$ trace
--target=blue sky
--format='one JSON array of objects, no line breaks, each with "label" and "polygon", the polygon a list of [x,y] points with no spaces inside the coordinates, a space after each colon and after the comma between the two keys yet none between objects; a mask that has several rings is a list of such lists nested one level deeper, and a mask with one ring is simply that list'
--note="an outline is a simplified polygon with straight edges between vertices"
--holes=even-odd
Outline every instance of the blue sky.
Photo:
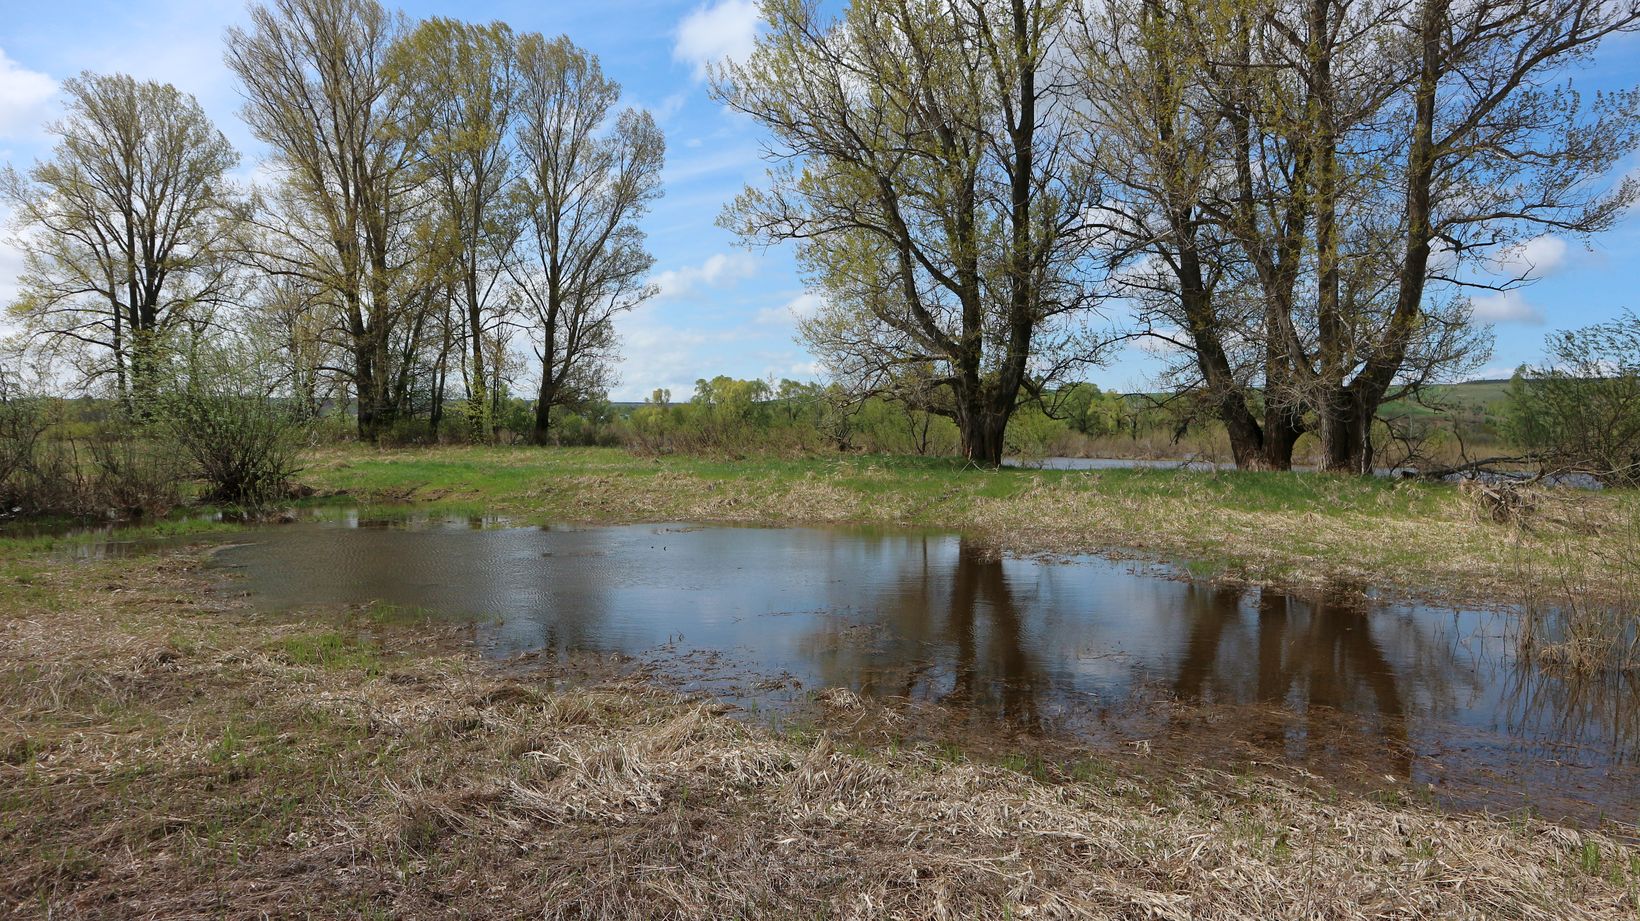
[{"label": "blue sky", "polygon": [[[665,195],[646,222],[662,294],[620,321],[624,355],[616,399],[638,399],[660,386],[686,396],[696,378],[725,372],[738,377],[816,377],[820,369],[794,340],[794,312],[813,308],[789,250],[745,250],[714,224],[719,208],[746,183],[761,180],[760,134],[751,121],[723,110],[708,97],[703,72],[706,61],[745,53],[756,31],[754,0],[605,0],[601,2],[416,2],[401,4],[411,16],[445,15],[477,20],[501,19],[521,31],[565,34],[600,57],[606,73],[623,84],[627,103],[651,109],[668,137]],[[83,70],[116,71],[167,81],[196,96],[245,157],[242,174],[249,177],[262,151],[237,118],[238,90],[222,62],[222,32],[244,18],[244,6],[234,2],[160,0],[142,3],[13,3],[0,22],[0,158],[22,169],[50,149],[42,125],[55,115],[55,84]],[[1625,307],[1640,306],[1633,293],[1640,254],[1640,218],[1632,214],[1587,250],[1578,242],[1548,238],[1534,242],[1527,255],[1541,279],[1517,292],[1477,300],[1477,314],[1494,322],[1498,344],[1485,373],[1499,375],[1537,357],[1546,331],[1608,319]],[[1575,75],[1584,90],[1640,85],[1640,37],[1629,34],[1605,45],[1596,66]],[[1155,359],[1134,347],[1091,375],[1101,386],[1140,389],[1156,369]],[[18,264],[14,253],[0,245],[0,304],[9,301]],[[1640,169],[1640,158],[1631,158],[1622,171]]]}]

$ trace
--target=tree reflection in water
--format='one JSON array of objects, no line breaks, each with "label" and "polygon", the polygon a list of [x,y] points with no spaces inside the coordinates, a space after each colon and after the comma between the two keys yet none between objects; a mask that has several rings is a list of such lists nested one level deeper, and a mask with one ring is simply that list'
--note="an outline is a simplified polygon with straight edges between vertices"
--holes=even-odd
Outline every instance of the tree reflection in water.
[{"label": "tree reflection in water", "polygon": [[[1179,702],[1195,705],[1259,705],[1259,711],[1235,720],[1217,719],[1213,722],[1263,749],[1277,749],[1290,757],[1313,759],[1342,746],[1375,750],[1388,760],[1381,766],[1399,777],[1411,776],[1413,754],[1408,731],[1408,706],[1397,673],[1374,634],[1371,609],[1342,593],[1325,593],[1320,601],[1310,602],[1269,589],[1251,591],[1255,599],[1251,622],[1256,653],[1253,662],[1237,661],[1239,649],[1226,649],[1228,634],[1246,629],[1245,591],[1237,588],[1206,588],[1189,592],[1188,625],[1171,690]],[[1346,732],[1365,737],[1351,740]]]},{"label": "tree reflection in water", "polygon": [[354,519],[268,530],[214,558],[271,607],[386,602],[476,619],[475,638],[492,655],[635,657],[647,674],[674,676],[682,686],[775,707],[806,698],[806,689],[839,686],[891,701],[919,701],[916,715],[969,736],[992,733],[1011,746],[1021,731],[1109,747],[1144,738],[1178,748],[1167,757],[1222,763],[1233,754],[1302,764],[1319,773],[1372,775],[1439,784],[1444,798],[1493,805],[1559,797],[1568,808],[1639,818],[1640,685],[1630,676],[1583,677],[1545,672],[1516,659],[1509,613],[1375,603],[1343,590],[1304,596],[1192,584],[1095,558],[1056,563],[1000,557],[971,539],[945,534],[641,526],[576,529],[491,529],[483,518],[427,525]]}]

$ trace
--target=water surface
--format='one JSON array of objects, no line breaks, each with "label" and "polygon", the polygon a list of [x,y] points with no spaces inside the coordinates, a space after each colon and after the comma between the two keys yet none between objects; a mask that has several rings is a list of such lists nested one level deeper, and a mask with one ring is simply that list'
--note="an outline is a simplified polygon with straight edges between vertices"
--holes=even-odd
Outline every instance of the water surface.
[{"label": "water surface", "polygon": [[655,526],[506,528],[489,521],[377,521],[348,517],[258,530],[214,557],[269,607],[384,601],[472,619],[482,650],[495,657],[615,654],[681,675],[690,686],[749,707],[784,707],[826,687],[841,687],[916,711],[920,706],[954,715],[977,731],[1062,738],[1099,747],[1223,763],[1272,762],[1426,791],[1453,805],[1537,809],[1553,817],[1640,819],[1640,695],[1631,681],[1566,682],[1515,660],[1508,613],[1365,602],[1350,594],[1315,598],[1189,583],[1167,570],[1092,557],[1049,560],[1004,558],[954,534],[852,529]]}]

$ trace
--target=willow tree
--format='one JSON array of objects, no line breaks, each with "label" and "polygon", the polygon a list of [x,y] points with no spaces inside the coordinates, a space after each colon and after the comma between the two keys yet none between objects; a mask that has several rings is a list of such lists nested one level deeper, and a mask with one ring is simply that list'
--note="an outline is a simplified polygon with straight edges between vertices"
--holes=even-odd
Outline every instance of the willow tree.
[{"label": "willow tree", "polygon": [[457,294],[467,338],[465,372],[471,433],[476,441],[489,441],[493,434],[494,407],[486,370],[486,338],[505,319],[505,262],[520,230],[515,211],[505,206],[514,164],[512,125],[518,87],[514,33],[503,23],[479,25],[435,17],[421,23],[394,47],[389,64],[393,80],[408,99],[408,110],[416,120],[411,129],[421,171],[437,203],[438,227],[450,253],[449,288]]},{"label": "willow tree", "polygon": [[1474,367],[1487,353],[1487,335],[1472,322],[1466,289],[1481,282],[1507,287],[1522,279],[1487,280],[1480,269],[1502,248],[1547,230],[1584,236],[1605,228],[1637,191],[1633,183],[1608,184],[1603,177],[1634,142],[1635,96],[1624,92],[1583,107],[1575,91],[1549,85],[1557,75],[1590,55],[1605,36],[1634,27],[1636,8],[1599,0],[1557,0],[1553,3],[1362,0],[1101,0],[1082,17],[1079,48],[1100,169],[1120,213],[1106,222],[1128,255],[1147,259],[1126,276],[1150,318],[1159,319],[1184,360],[1177,367],[1226,426],[1237,461],[1244,466],[1286,467],[1299,432],[1314,431],[1327,469],[1369,471],[1374,463],[1373,427],[1381,406]]},{"label": "willow tree", "polygon": [[87,359],[83,369],[90,380],[112,376],[120,400],[139,414],[150,409],[163,340],[180,324],[205,321],[207,310],[233,293],[229,253],[237,210],[225,177],[239,157],[193,97],[168,84],[87,73],[63,83],[67,114],[50,129],[59,138],[51,156],[22,175],[8,168],[0,178],[0,186],[22,232],[15,239],[23,254],[19,300],[10,307],[32,338],[62,346]]},{"label": "willow tree", "polygon": [[1640,28],[1640,6],[1628,0],[1423,0],[1406,15],[1387,18],[1404,51],[1392,93],[1373,94],[1341,82],[1337,94],[1385,100],[1363,128],[1339,139],[1335,170],[1344,176],[1360,176],[1363,193],[1338,203],[1343,230],[1332,241],[1318,234],[1315,242],[1323,267],[1351,230],[1388,256],[1368,262],[1387,265],[1389,284],[1352,304],[1343,281],[1322,276],[1318,298],[1339,305],[1335,329],[1318,328],[1316,356],[1302,356],[1294,339],[1295,358],[1315,363],[1324,467],[1370,473],[1373,462],[1372,426],[1380,407],[1446,340],[1429,332],[1450,320],[1441,313],[1441,301],[1460,297],[1473,282],[1462,270],[1536,234],[1552,232],[1585,238],[1608,228],[1640,195],[1640,179],[1607,180],[1611,170],[1636,148],[1640,118],[1640,92],[1632,90],[1599,96],[1588,106],[1562,74],[1589,60],[1607,37]]},{"label": "willow tree", "polygon": [[1061,43],[1072,4],[1058,0],[858,0],[833,20],[804,0],[773,0],[762,7],[769,27],[746,62],[729,64],[713,76],[715,96],[768,129],[777,165],[766,188],[749,188],[726,209],[721,222],[754,243],[797,242],[800,260],[825,296],[825,307],[800,329],[807,343],[833,372],[860,389],[892,389],[909,373],[932,394],[928,407],[957,421],[964,455],[988,466],[1001,462],[1006,427],[1017,405],[1068,369],[1095,358],[1083,325],[1093,300],[1084,213],[1098,192],[1073,155],[1077,134],[1069,124]]},{"label": "willow tree", "polygon": [[372,0],[279,0],[250,8],[250,28],[228,31],[226,61],[241,82],[245,103],[241,113],[254,134],[271,148],[278,209],[261,222],[267,241],[258,263],[272,273],[296,276],[316,286],[349,362],[342,370],[354,387],[360,437],[373,440],[390,429],[406,400],[435,264],[427,257],[434,235],[428,232],[425,197],[416,173],[417,145],[404,126],[417,124],[408,97],[389,77],[388,52],[408,28],[404,18]]},{"label": "willow tree", "polygon": [[637,221],[661,193],[660,177],[665,149],[663,136],[648,112],[635,109],[615,110],[621,92],[619,84],[605,77],[597,59],[562,36],[551,40],[534,33],[519,39],[518,144],[522,165],[515,201],[526,223],[509,270],[528,309],[528,320],[541,371],[532,438],[537,444],[548,441],[552,409],[577,395],[588,395],[607,386],[615,348],[614,318],[652,296],[655,289],[644,280],[653,263]]},{"label": "willow tree", "polygon": [[[1096,0],[1078,10],[1074,46],[1083,101],[1077,113],[1096,141],[1086,149],[1104,192],[1091,213],[1111,269],[1111,291],[1129,303],[1139,335],[1168,361],[1161,380],[1176,393],[1194,398],[1197,410],[1222,421],[1238,467],[1286,469],[1303,423],[1290,401],[1280,399],[1288,360],[1282,347],[1265,348],[1267,318],[1289,309],[1305,240],[1302,202],[1278,203],[1247,192],[1252,224],[1269,227],[1269,245],[1258,251],[1258,266],[1249,265],[1223,215],[1240,190],[1234,107],[1245,102],[1254,81],[1269,82],[1262,71],[1241,70],[1237,62],[1250,55],[1244,7],[1176,0]],[[1268,176],[1280,176],[1293,160],[1278,150],[1270,159]],[[1227,80],[1215,66],[1236,69]]]}]

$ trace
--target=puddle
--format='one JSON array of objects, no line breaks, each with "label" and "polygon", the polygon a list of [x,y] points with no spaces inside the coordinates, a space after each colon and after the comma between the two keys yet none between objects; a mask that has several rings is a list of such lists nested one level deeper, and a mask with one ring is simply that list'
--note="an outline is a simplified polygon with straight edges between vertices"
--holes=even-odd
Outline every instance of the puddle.
[{"label": "puddle", "polygon": [[683,686],[759,711],[802,707],[822,688],[842,687],[914,713],[930,704],[976,731],[1067,739],[1097,747],[1219,763],[1275,761],[1334,778],[1365,778],[1424,791],[1454,806],[1511,809],[1529,805],[1550,818],[1640,820],[1640,691],[1632,680],[1567,681],[1515,660],[1508,613],[1365,602],[1350,594],[1319,598],[1191,584],[1151,568],[1089,556],[1045,560],[1001,558],[954,534],[859,529],[704,527],[687,525],[515,528],[492,519],[370,518],[342,511],[330,519],[262,528],[217,551],[212,560],[271,609],[381,601],[472,621],[481,650],[498,659],[568,660],[587,656],[634,662]]}]

